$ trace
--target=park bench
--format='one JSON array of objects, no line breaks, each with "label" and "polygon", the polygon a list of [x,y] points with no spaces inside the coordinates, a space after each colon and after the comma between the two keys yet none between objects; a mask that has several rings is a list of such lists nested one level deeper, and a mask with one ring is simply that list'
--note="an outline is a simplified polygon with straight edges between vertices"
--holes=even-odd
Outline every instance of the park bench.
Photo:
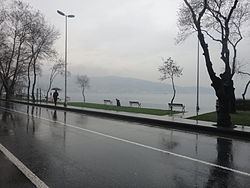
[{"label": "park bench", "polygon": [[108,105],[106,104],[108,104],[112,105],[112,101],[107,99],[104,99],[104,104]]},{"label": "park bench", "polygon": [[138,106],[139,107],[141,107],[141,103],[137,101],[129,101],[130,106],[131,108],[134,104]]},{"label": "park bench", "polygon": [[168,105],[171,110],[172,111],[174,107],[181,108],[183,113],[184,111],[185,113],[185,105],[184,105],[180,103],[168,103]]}]

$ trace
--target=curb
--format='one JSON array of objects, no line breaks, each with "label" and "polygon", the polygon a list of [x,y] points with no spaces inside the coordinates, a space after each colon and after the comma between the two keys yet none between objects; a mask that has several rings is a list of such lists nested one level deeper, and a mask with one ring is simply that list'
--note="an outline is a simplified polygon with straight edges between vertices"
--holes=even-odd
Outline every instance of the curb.
[{"label": "curb", "polygon": [[[212,122],[208,122],[192,120],[165,120],[159,119],[154,118],[156,117],[144,117],[134,114],[125,114],[119,113],[115,111],[106,111],[94,109],[90,109],[74,107],[54,106],[54,105],[34,103],[23,102],[23,101],[10,100],[9,102],[19,103],[22,104],[42,107],[61,110],[87,114],[95,116],[111,118],[115,119],[124,120],[131,122],[135,122],[147,124],[153,126],[155,126],[175,129],[193,132],[210,134],[220,136],[228,136],[240,139],[250,140],[250,128],[246,130],[244,127],[236,126],[236,128],[232,128],[216,127]],[[0,99],[2,101],[7,101],[3,99]]]}]

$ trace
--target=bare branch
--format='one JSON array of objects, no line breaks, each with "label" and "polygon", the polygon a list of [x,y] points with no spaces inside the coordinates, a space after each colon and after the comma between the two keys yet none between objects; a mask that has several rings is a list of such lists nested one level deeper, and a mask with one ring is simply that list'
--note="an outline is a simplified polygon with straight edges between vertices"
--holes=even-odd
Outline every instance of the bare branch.
[{"label": "bare branch", "polygon": [[162,80],[162,81],[167,79],[171,79],[173,90],[174,92],[172,100],[171,98],[171,103],[173,103],[175,97],[176,91],[174,83],[174,77],[180,77],[182,74],[183,69],[178,66],[177,66],[176,62],[169,57],[166,61],[162,57],[163,65],[158,68],[158,70],[161,74],[160,80]]},{"label": "bare branch", "polygon": [[82,94],[84,102],[85,102],[85,92],[86,88],[89,88],[90,87],[89,82],[90,82],[88,76],[86,75],[78,75],[77,78],[76,82],[82,89]]},{"label": "bare branch", "polygon": [[223,43],[222,42],[222,41],[223,40],[217,39],[206,30],[200,30],[203,32],[207,34],[211,39],[215,41]]}]

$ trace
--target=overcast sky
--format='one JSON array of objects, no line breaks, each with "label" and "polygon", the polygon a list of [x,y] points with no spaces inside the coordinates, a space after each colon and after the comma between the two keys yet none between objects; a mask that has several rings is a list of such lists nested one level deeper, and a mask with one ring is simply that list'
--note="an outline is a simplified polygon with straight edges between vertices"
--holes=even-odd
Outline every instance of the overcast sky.
[{"label": "overcast sky", "polygon": [[[175,38],[178,32],[177,23],[177,10],[183,0],[66,0],[24,0],[36,9],[39,9],[45,16],[50,24],[52,24],[61,32],[61,38],[57,41],[56,46],[62,57],[64,57],[64,18],[55,11],[60,10],[68,14],[73,14],[77,17],[68,20],[68,67],[72,74],[86,74],[91,77],[94,76],[114,76],[131,77],[159,82],[160,75],[157,69],[162,63],[161,57],[167,58],[171,56],[183,68],[183,76],[177,79],[176,84],[184,86],[194,86],[196,82],[197,39],[193,35],[181,45],[175,45]],[[239,58],[246,62],[250,60],[249,45],[250,47],[250,40],[248,39],[240,44]],[[202,55],[201,58],[201,85],[206,86],[210,86],[210,81],[207,74]],[[221,66],[215,66],[216,70],[220,70]]]}]

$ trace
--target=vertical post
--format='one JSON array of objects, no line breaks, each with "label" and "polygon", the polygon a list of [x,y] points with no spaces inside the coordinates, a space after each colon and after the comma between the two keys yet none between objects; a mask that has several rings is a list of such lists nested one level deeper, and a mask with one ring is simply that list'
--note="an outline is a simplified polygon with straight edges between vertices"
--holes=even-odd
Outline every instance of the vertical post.
[{"label": "vertical post", "polygon": [[65,96],[64,105],[66,108],[67,104],[67,18],[73,18],[76,16],[69,14],[71,15],[67,15],[63,12],[59,10],[57,10],[57,13],[60,14],[60,15],[65,17]]},{"label": "vertical post", "polygon": [[38,96],[39,89],[37,87],[36,96],[37,104],[39,99],[38,97],[39,95]]},{"label": "vertical post", "polygon": [[41,103],[41,88],[39,89],[40,99],[40,105]]},{"label": "vertical post", "polygon": [[196,115],[197,117],[200,109],[199,106],[199,39],[198,37],[197,50],[197,97],[196,101],[197,99],[196,103],[197,101],[196,106]]},{"label": "vertical post", "polygon": [[67,104],[67,16],[65,16],[65,98],[64,105],[66,108]]}]

